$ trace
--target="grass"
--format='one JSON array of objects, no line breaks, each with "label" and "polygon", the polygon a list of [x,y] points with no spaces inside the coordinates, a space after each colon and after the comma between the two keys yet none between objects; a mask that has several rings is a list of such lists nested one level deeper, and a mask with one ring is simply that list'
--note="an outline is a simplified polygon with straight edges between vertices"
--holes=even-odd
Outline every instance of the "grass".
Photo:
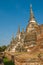
[{"label": "grass", "polygon": [[10,61],[6,58],[3,59],[4,65],[13,65],[15,64],[11,61]]}]

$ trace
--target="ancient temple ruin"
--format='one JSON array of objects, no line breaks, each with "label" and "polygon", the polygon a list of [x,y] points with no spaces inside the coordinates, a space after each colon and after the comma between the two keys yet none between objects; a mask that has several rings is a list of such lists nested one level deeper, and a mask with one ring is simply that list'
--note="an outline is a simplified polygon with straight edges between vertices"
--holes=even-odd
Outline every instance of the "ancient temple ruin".
[{"label": "ancient temple ruin", "polygon": [[[30,18],[27,26],[24,32],[24,28],[21,32],[20,30],[20,26],[18,29],[18,30],[17,34],[15,38],[13,37],[11,42],[7,49],[5,50],[10,53],[10,54],[17,53],[18,53],[18,55],[16,55],[14,54],[15,58],[15,64],[18,65],[43,65],[43,24],[39,25],[41,24],[38,24],[34,16],[32,8],[32,4],[30,7]],[[20,53],[21,54],[19,54],[19,53]]]}]

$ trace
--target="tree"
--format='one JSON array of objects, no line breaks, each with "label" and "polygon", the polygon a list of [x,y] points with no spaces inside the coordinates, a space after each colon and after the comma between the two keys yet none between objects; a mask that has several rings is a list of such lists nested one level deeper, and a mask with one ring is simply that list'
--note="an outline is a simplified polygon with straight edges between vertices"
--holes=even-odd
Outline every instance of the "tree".
[{"label": "tree", "polygon": [[2,47],[0,47],[0,52],[2,52]]},{"label": "tree", "polygon": [[5,46],[0,46],[0,52],[6,51],[4,50],[8,47],[4,45]]}]

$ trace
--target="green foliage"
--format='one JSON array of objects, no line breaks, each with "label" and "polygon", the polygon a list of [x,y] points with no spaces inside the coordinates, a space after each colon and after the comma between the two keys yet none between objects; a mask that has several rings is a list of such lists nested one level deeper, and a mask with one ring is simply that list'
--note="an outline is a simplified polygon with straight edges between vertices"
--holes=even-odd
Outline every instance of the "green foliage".
[{"label": "green foliage", "polygon": [[2,46],[3,51],[6,51],[4,50],[8,47],[5,46]]},{"label": "green foliage", "polygon": [[0,52],[2,52],[2,47],[0,47]]},{"label": "green foliage", "polygon": [[4,65],[13,65],[15,64],[11,61],[10,61],[6,58],[3,59]]},{"label": "green foliage", "polygon": [[0,52],[6,51],[4,50],[8,47],[6,46],[0,46]]}]

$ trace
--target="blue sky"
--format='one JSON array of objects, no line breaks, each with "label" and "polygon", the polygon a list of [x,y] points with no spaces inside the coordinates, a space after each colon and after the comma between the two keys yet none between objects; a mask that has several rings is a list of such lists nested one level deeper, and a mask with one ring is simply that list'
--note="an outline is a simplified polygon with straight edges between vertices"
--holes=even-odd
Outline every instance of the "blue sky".
[{"label": "blue sky", "polygon": [[26,29],[26,25],[27,26],[30,14],[30,4],[32,4],[33,12],[34,10],[34,15],[36,19],[39,24],[43,24],[43,0],[0,0],[0,45],[8,45],[10,43],[12,36],[13,33],[15,37],[18,29],[19,24],[22,31],[22,28]]}]

